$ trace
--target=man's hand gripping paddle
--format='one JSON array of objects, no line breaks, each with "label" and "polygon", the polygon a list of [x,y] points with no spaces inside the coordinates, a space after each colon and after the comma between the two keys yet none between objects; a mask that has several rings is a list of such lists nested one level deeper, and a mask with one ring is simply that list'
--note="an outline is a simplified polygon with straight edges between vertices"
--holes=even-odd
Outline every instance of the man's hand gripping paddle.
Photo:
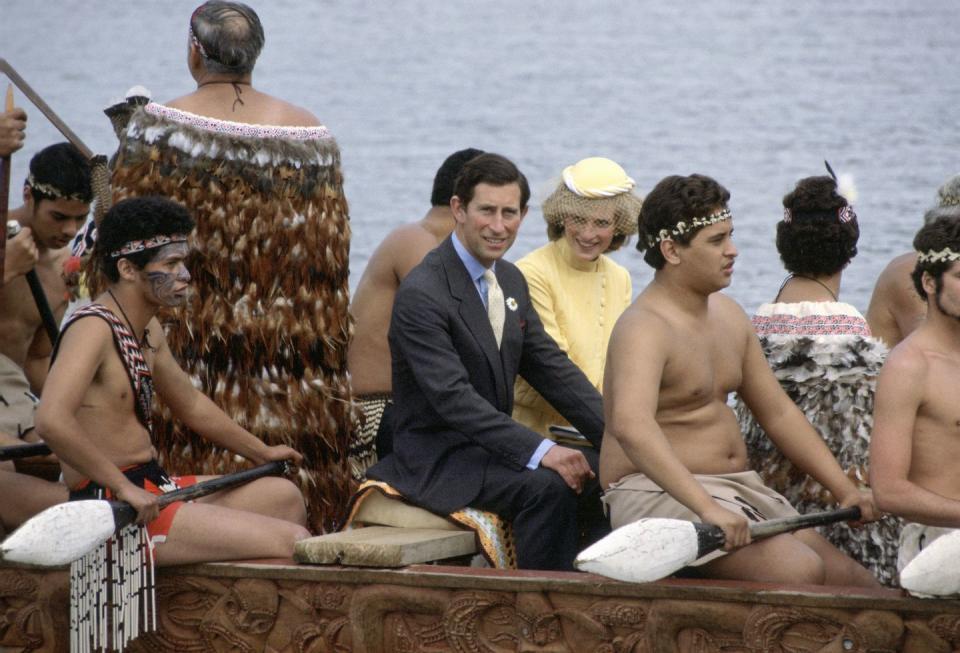
[{"label": "man's hand gripping paddle", "polygon": [[[137,512],[127,503],[120,501],[94,500],[82,500],[63,503],[44,510],[23,524],[0,545],[0,560],[40,566],[61,566],[78,559],[93,550],[117,531],[135,521]],[[241,485],[264,476],[278,476],[286,474],[291,466],[285,461],[274,461],[251,469],[225,475],[158,496],[160,508],[177,501],[187,501]]]},{"label": "man's hand gripping paddle", "polygon": [[[703,556],[724,547],[724,533],[718,526],[673,519],[648,518],[623,526],[578,554],[574,563],[577,569],[628,582],[652,582],[664,578]],[[750,526],[751,538],[759,539],[814,526],[861,518],[860,508],[853,507],[771,520]]]}]

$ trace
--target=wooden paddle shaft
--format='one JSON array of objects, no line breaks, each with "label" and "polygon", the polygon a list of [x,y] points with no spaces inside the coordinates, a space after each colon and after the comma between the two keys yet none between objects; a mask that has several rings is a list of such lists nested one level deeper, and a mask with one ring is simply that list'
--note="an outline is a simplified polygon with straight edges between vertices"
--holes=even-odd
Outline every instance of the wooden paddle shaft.
[{"label": "wooden paddle shaft", "polygon": [[34,268],[25,275],[36,306],[40,315],[43,326],[50,340],[51,345],[56,345],[59,333],[59,328],[55,317],[52,311],[37,273]]},{"label": "wooden paddle shaft", "polygon": [[861,510],[857,507],[847,508],[769,520],[750,527],[751,538],[760,539],[783,533],[790,532],[806,528],[833,523],[840,521],[857,520],[861,518]]},{"label": "wooden paddle shaft", "polygon": [[41,442],[37,443],[0,447],[0,461],[13,460],[37,456],[46,455],[51,453],[49,446]]},{"label": "wooden paddle shaft", "polygon": [[[26,279],[44,328],[52,345],[56,345],[59,329],[56,319],[52,311],[36,270],[34,269],[26,273]],[[12,220],[7,223],[7,238],[16,236],[22,229],[18,222]]]},{"label": "wooden paddle shaft", "polygon": [[[177,501],[189,501],[224,490],[233,488],[265,476],[281,476],[287,473],[290,468],[289,462],[284,461],[274,461],[250,469],[221,476],[183,488],[160,495],[158,502],[161,508]],[[130,504],[120,501],[111,501],[117,530],[123,528],[136,520],[136,512]]]},{"label": "wooden paddle shaft", "polygon": [[[2,286],[5,266],[6,240],[7,235],[5,227],[7,219],[9,200],[9,191],[11,171],[11,159],[10,155],[5,155],[0,160],[0,229],[3,229],[0,240],[0,286]],[[13,90],[12,86],[8,85],[6,93],[5,108],[6,112],[12,111],[14,107]]]},{"label": "wooden paddle shaft", "polygon": [[17,72],[4,58],[0,58],[0,69],[17,87],[63,135],[66,139],[79,149],[84,156],[89,160],[93,155],[92,151],[81,140]]}]

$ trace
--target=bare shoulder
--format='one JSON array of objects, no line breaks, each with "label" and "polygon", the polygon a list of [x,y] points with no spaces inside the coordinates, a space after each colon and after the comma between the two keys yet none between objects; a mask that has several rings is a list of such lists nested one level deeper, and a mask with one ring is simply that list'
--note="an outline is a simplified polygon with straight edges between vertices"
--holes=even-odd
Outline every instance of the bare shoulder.
[{"label": "bare shoulder", "polygon": [[283,117],[279,120],[278,124],[293,126],[314,127],[323,125],[314,114],[307,110],[282,100],[274,98]]},{"label": "bare shoulder", "polygon": [[617,357],[611,354],[622,349],[633,349],[640,346],[648,350],[662,350],[662,345],[671,339],[671,334],[673,330],[669,316],[652,302],[646,301],[641,296],[627,308],[618,319],[611,334],[608,358],[608,364]]},{"label": "bare shoulder", "polygon": [[926,377],[929,369],[929,362],[923,340],[923,334],[915,331],[891,350],[888,354],[880,373],[881,377],[892,379],[908,384],[914,384]]},{"label": "bare shoulder", "polygon": [[711,330],[731,336],[754,336],[755,332],[749,317],[741,306],[733,299],[721,292],[715,292],[710,296],[708,305],[710,325]]},{"label": "bare shoulder", "polygon": [[91,367],[98,364],[107,348],[112,346],[113,337],[110,325],[102,319],[92,315],[79,318],[72,322],[66,330],[62,332],[57,350],[57,355],[51,365],[51,370],[44,388],[45,397],[52,386],[51,379],[62,374],[70,378],[77,373],[79,368]]}]

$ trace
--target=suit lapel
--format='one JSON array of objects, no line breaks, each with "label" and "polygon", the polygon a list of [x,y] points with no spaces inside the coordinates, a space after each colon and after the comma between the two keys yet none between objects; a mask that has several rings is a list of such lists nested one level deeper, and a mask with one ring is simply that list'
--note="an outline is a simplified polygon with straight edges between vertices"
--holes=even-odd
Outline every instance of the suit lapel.
[{"label": "suit lapel", "polygon": [[441,258],[446,272],[451,296],[459,303],[458,312],[462,320],[475,339],[490,364],[495,381],[497,398],[502,408],[510,404],[506,403],[507,388],[504,373],[504,366],[486,310],[474,283],[456,252],[449,237],[440,247]]}]

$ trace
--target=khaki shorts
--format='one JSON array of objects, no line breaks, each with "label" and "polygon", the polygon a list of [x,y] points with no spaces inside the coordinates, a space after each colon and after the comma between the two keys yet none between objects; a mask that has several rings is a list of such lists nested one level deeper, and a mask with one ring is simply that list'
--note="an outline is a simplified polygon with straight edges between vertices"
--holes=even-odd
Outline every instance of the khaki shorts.
[{"label": "khaki shorts", "polygon": [[28,381],[22,369],[6,356],[0,354],[0,432],[20,438],[28,431],[34,428],[34,420],[38,399],[32,392]]},{"label": "khaki shorts", "polygon": [[[695,522],[701,522],[699,517],[643,474],[638,473],[629,475],[610,485],[602,499],[610,516],[611,526],[615,529],[647,517],[678,519]],[[695,478],[714,499],[724,508],[742,514],[751,522],[761,522],[776,518],[795,516],[799,514],[784,497],[764,485],[758,474],[754,470],[736,473],[716,475],[693,474]],[[695,567],[727,553],[720,550],[703,557],[692,563]]]},{"label": "khaki shorts", "polygon": [[943,527],[938,527],[909,522],[905,522],[900,534],[897,562],[897,572],[899,573],[926,547],[941,536],[951,533],[955,529]]}]

